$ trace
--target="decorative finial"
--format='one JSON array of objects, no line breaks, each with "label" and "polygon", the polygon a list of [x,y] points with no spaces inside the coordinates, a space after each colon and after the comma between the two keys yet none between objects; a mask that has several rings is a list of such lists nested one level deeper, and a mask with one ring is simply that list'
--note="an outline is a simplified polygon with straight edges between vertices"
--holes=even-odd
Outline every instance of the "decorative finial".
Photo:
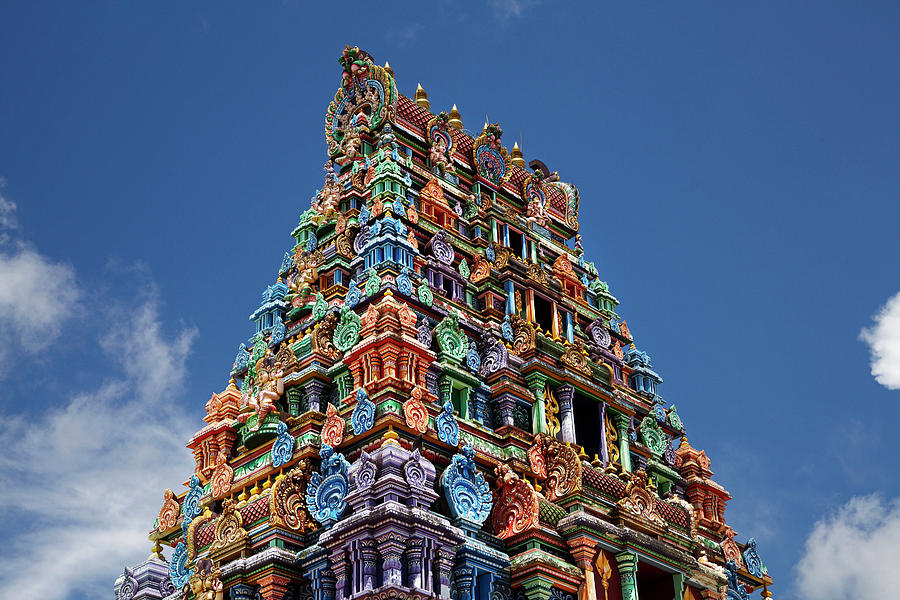
[{"label": "decorative finial", "polygon": [[430,109],[430,104],[427,93],[421,85],[422,84],[418,82],[414,100],[415,100],[416,104],[426,109]]},{"label": "decorative finial", "polygon": [[383,68],[391,77],[394,77],[394,73],[391,67],[390,66],[388,61],[386,61]]},{"label": "decorative finial", "polygon": [[461,116],[457,107],[454,103],[449,114],[449,125],[459,130],[463,129],[463,124],[461,120]]},{"label": "decorative finial", "polygon": [[391,425],[389,428],[384,434],[383,437],[384,441],[383,441],[382,445],[400,445],[397,440],[399,436],[393,429]]},{"label": "decorative finial", "polygon": [[512,164],[523,168],[526,166],[526,162],[524,160],[523,154],[516,141],[510,153],[511,159]]},{"label": "decorative finial", "polygon": [[165,559],[162,553],[163,549],[158,539],[156,539],[154,545],[148,558],[149,559],[158,559],[165,562]]}]

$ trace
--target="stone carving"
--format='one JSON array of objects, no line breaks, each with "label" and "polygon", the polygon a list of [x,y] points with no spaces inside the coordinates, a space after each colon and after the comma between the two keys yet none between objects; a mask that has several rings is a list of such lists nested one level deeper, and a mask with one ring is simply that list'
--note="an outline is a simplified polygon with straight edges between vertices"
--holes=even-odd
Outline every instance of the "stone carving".
[{"label": "stone carving", "polygon": [[277,527],[285,527],[290,530],[301,533],[314,529],[315,525],[310,519],[306,504],[306,491],[309,474],[309,463],[304,458],[292,469],[285,474],[277,478],[270,496],[270,523]]},{"label": "stone carving", "polygon": [[404,402],[403,407],[404,415],[407,426],[421,433],[425,433],[428,428],[428,411],[421,399],[423,395],[422,387],[416,386],[413,390],[410,398]]},{"label": "stone carving", "polygon": [[454,415],[454,408],[452,403],[448,400],[444,405],[441,411],[435,419],[437,432],[439,439],[447,444],[456,447],[459,443],[459,427]]},{"label": "stone carving", "polygon": [[[190,489],[185,498],[182,508],[185,519],[188,523],[202,513],[199,503],[203,491],[203,487],[200,483],[199,478],[195,473],[190,480]],[[182,528],[187,528],[184,524]]]},{"label": "stone carving", "polygon": [[645,471],[639,470],[632,473],[626,487],[626,496],[617,502],[618,506],[621,510],[660,526],[665,527],[665,521],[660,515],[657,508],[657,501],[653,492],[648,489],[648,477]]},{"label": "stone carving", "polygon": [[345,501],[349,488],[349,464],[341,453],[336,453],[330,445],[323,444],[319,454],[322,460],[320,471],[312,473],[306,492],[306,502],[310,515],[317,521],[323,525],[328,526],[340,518],[347,506]]},{"label": "stone carving", "polygon": [[365,390],[361,388],[356,391],[356,403],[351,418],[351,424],[353,428],[354,434],[358,435],[372,428],[374,424],[375,412],[376,406],[369,398]]},{"label": "stone carving", "polygon": [[176,546],[171,557],[169,565],[169,576],[173,586],[177,589],[182,589],[187,583],[194,570],[188,569],[187,564],[188,554],[187,547],[183,541],[179,541]]},{"label": "stone carving", "polygon": [[328,404],[326,411],[326,419],[323,425],[321,435],[322,444],[334,447],[339,447],[343,440],[345,426],[345,422],[333,404]]},{"label": "stone carving", "polygon": [[340,352],[333,342],[334,333],[338,323],[338,317],[336,312],[330,312],[313,328],[313,349],[320,354],[330,358],[336,358],[340,356]]},{"label": "stone carving", "polygon": [[582,488],[582,465],[577,453],[571,446],[545,434],[536,434],[535,443],[528,453],[529,461],[533,471],[542,479],[546,479],[545,486],[547,500],[554,501]]},{"label": "stone carving", "polygon": [[495,495],[495,505],[492,518],[492,523],[495,534],[499,537],[504,539],[538,526],[539,518],[539,500],[533,487],[526,481],[520,478],[508,465],[502,463],[495,468],[495,473],[497,477],[497,489]]},{"label": "stone carving", "polygon": [[272,462],[273,468],[278,468],[286,464],[291,460],[296,442],[295,438],[289,433],[287,423],[279,421],[276,427],[277,435],[272,448]]},{"label": "stone carving", "polygon": [[442,355],[455,362],[458,362],[465,358],[468,352],[469,346],[466,341],[465,335],[461,331],[459,325],[459,315],[456,311],[452,312],[437,325],[434,332]]},{"label": "stone carving", "polygon": [[210,549],[214,552],[244,542],[248,540],[248,533],[242,528],[243,520],[240,511],[237,510],[234,501],[230,498],[226,498],[222,504],[222,514],[216,521],[214,539]]},{"label": "stone carving", "polygon": [[517,355],[521,355],[535,347],[535,339],[536,341],[534,326],[529,322],[515,315],[510,315],[510,321],[513,331],[512,351]]},{"label": "stone carving", "polygon": [[117,600],[132,600],[134,597],[138,589],[138,582],[134,575],[133,570],[125,566],[123,578],[124,579],[122,584],[118,591]]},{"label": "stone carving", "polygon": [[346,352],[355,346],[358,340],[361,326],[361,321],[359,316],[346,305],[341,308],[340,317],[340,321],[334,332],[334,345],[340,352]]},{"label": "stone carving", "polygon": [[419,450],[415,449],[410,458],[404,465],[404,473],[406,481],[412,488],[425,489],[427,482],[426,472],[423,466],[423,460]]},{"label": "stone carving", "polygon": [[502,129],[496,124],[485,124],[481,134],[476,138],[473,148],[473,157],[476,164],[478,175],[496,185],[503,183],[509,178],[512,172],[511,167],[511,158],[507,150],[501,144]]},{"label": "stone carving", "polygon": [[176,525],[180,507],[178,501],[174,498],[174,494],[171,489],[166,489],[164,493],[164,501],[162,506],[158,515],[158,530],[162,532],[172,528]]},{"label": "stone carving", "polygon": [[218,499],[230,493],[233,480],[233,469],[228,465],[227,456],[224,452],[219,452],[216,459],[216,466],[210,482],[212,497]]},{"label": "stone carving", "polygon": [[762,562],[757,551],[757,543],[755,538],[751,537],[743,553],[744,564],[745,564],[748,572],[755,577],[762,577],[764,572]]},{"label": "stone carving", "polygon": [[489,516],[493,504],[489,487],[483,475],[477,470],[474,459],[475,452],[471,445],[466,444],[460,451],[452,457],[450,465],[446,468],[442,477],[442,483],[445,497],[449,505],[451,514],[454,519],[459,519],[481,525]]},{"label": "stone carving", "polygon": [[657,458],[661,457],[665,451],[668,440],[666,435],[659,427],[657,420],[652,415],[647,415],[642,420],[640,424],[640,431],[642,440],[645,446],[649,448]]}]

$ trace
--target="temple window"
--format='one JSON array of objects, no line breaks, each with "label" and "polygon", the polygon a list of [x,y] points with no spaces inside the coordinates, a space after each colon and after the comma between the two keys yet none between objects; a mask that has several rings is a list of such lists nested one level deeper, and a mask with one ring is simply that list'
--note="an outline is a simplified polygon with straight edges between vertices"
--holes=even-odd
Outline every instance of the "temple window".
[{"label": "temple window", "polygon": [[546,332],[552,335],[555,330],[554,315],[554,308],[552,302],[536,294],[532,294],[532,301],[533,311],[531,320],[539,325]]},{"label": "temple window", "polygon": [[506,243],[514,254],[520,259],[525,260],[526,258],[526,243],[523,234],[507,226],[506,227],[508,234]]},{"label": "temple window", "polygon": [[592,458],[595,454],[600,455],[602,447],[603,426],[601,419],[601,405],[596,401],[582,394],[575,392],[573,400],[573,417],[575,428],[575,442],[583,448],[588,457]]}]

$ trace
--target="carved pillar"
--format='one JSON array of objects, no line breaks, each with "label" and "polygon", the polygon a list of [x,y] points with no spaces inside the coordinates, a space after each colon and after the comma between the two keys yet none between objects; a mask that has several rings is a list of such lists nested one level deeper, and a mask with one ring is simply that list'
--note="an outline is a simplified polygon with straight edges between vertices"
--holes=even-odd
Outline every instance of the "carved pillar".
[{"label": "carved pillar", "polygon": [[606,423],[605,419],[606,415],[606,403],[602,402],[598,404],[599,420],[602,435],[600,436],[601,440],[600,448],[601,458],[604,467],[608,466],[609,458],[608,442],[606,432]]},{"label": "carved pillar", "polygon": [[622,600],[639,600],[636,580],[637,562],[637,557],[634,553],[626,551],[619,554],[615,555],[619,571],[622,594]]},{"label": "carved pillar", "polygon": [[485,426],[485,413],[488,400],[488,392],[482,388],[476,388],[473,393],[472,412],[473,419],[479,423]]},{"label": "carved pillar", "polygon": [[377,570],[378,550],[375,540],[371,539],[367,539],[360,542],[360,548],[362,556],[362,591],[369,591],[378,586],[377,577]]},{"label": "carved pillar", "polygon": [[286,577],[272,574],[259,579],[260,588],[260,592],[264,600],[281,600],[285,594],[290,580]]},{"label": "carved pillar", "polygon": [[452,400],[452,383],[449,377],[445,375],[441,375],[438,379],[437,383],[439,403],[442,407],[447,402]]},{"label": "carved pillar", "polygon": [[253,600],[255,589],[253,586],[245,584],[236,584],[229,589],[229,600]]},{"label": "carved pillar", "polygon": [[501,421],[500,426],[514,426],[514,411],[516,402],[514,398],[508,395],[506,395],[497,401],[500,411],[500,417]]},{"label": "carved pillar", "polygon": [[353,380],[352,376],[345,372],[338,377],[336,382],[338,387],[338,406],[340,406],[343,401],[351,392],[353,388]]},{"label": "carved pillar", "polygon": [[419,538],[408,539],[406,551],[407,567],[407,587],[418,589],[424,589],[425,587],[422,578],[422,559],[423,539]]},{"label": "carved pillar", "polygon": [[568,540],[571,553],[578,566],[583,572],[584,580],[579,589],[578,596],[578,600],[597,600],[595,583],[592,560],[596,552],[594,541],[586,537],[581,537]]},{"label": "carved pillar", "polygon": [[347,598],[356,592],[350,579],[352,571],[346,555],[343,550],[337,550],[333,552],[331,559],[331,569],[336,579],[335,598]]},{"label": "carved pillar", "polygon": [[545,412],[545,396],[546,376],[539,373],[531,373],[526,377],[529,389],[533,393],[535,400],[532,409],[532,419],[533,433],[547,433],[548,429]]},{"label": "carved pillar", "polygon": [[378,540],[382,558],[383,585],[402,585],[403,574],[402,557],[404,550],[404,542],[399,536],[393,535],[388,535]]},{"label": "carved pillar", "polygon": [[435,594],[449,598],[450,596],[450,583],[452,566],[455,553],[452,549],[444,548],[439,548],[435,559],[438,570],[438,580],[435,584],[433,590]]},{"label": "carved pillar", "polygon": [[315,379],[310,379],[305,385],[308,403],[308,409],[312,411],[323,412],[321,409],[322,405],[322,397],[325,387],[325,382]]},{"label": "carved pillar", "polygon": [[680,572],[676,572],[672,574],[673,580],[673,586],[676,599],[682,599],[684,592],[684,587],[685,575]]},{"label": "carved pillar", "polygon": [[619,440],[619,445],[620,461],[625,472],[631,472],[631,466],[630,445],[629,432],[630,418],[622,414],[616,414],[614,418]]},{"label": "carved pillar", "polygon": [[323,548],[316,546],[312,546],[304,556],[300,563],[303,568],[303,573],[306,578],[312,582],[314,600],[335,600],[335,579],[334,575],[328,568],[328,553]]},{"label": "carved pillar", "polygon": [[467,566],[457,566],[454,570],[455,581],[458,600],[472,600],[472,594],[474,579],[474,568]]},{"label": "carved pillar", "polygon": [[559,405],[559,409],[562,441],[576,443],[573,409],[574,387],[568,384],[556,388],[556,395]]}]

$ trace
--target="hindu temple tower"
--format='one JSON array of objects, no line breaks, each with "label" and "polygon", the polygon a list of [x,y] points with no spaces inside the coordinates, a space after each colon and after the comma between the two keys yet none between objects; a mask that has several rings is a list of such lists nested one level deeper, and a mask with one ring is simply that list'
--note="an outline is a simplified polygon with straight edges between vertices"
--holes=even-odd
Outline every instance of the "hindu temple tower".
[{"label": "hindu temple tower", "polygon": [[[584,255],[579,236],[579,191],[538,160],[527,165],[518,145],[508,151],[497,123],[469,132],[456,108],[434,112],[421,85],[412,98],[399,95],[392,70],[358,48],[347,47],[340,56],[341,82],[325,114],[326,159],[321,187],[289,232],[290,239],[230,370],[228,386],[207,400],[205,422],[187,444],[197,463],[185,482],[161,493],[162,506],[149,534],[156,547],[148,561],[125,570],[114,585],[117,600],[176,598],[253,600],[445,599],[462,600],[744,600],[758,589],[768,599],[771,582],[753,541],[739,542],[724,516],[730,494],[712,479],[711,460],[686,440],[684,423],[658,393],[662,380],[618,311],[618,301],[594,265]],[[173,548],[167,562],[161,546]]]}]

